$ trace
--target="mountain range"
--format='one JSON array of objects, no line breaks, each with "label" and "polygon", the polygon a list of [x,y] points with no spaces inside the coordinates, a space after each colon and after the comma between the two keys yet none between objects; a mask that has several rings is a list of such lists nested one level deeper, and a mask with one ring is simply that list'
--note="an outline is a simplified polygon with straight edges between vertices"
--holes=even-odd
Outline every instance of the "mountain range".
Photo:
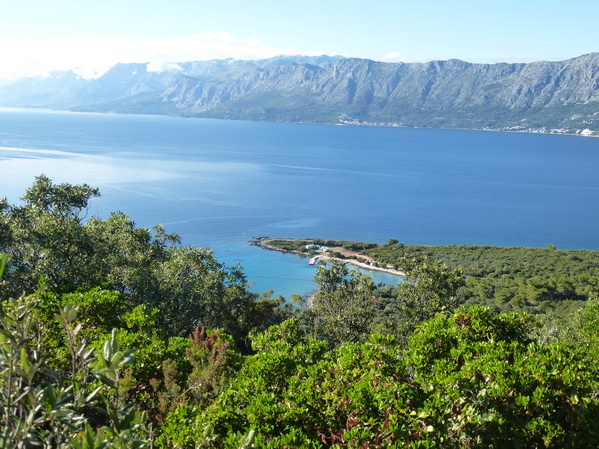
[{"label": "mountain range", "polygon": [[518,63],[476,64],[457,60],[434,61],[426,63],[392,63],[335,56],[283,56],[257,61],[247,61],[230,59],[179,63],[157,68],[148,63],[119,63],[99,78],[85,80],[71,71],[53,73],[47,77],[23,78],[11,84],[0,87],[0,106],[44,108],[101,112],[161,114],[211,118],[367,125],[437,127],[593,134],[599,135],[599,52],[567,60]]}]

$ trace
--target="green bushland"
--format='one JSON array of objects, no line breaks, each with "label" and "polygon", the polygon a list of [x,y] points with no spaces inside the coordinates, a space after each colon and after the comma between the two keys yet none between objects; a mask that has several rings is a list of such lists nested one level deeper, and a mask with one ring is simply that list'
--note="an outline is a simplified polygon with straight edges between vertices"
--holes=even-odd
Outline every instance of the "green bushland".
[{"label": "green bushland", "polygon": [[374,334],[363,343],[345,343],[328,352],[322,342],[303,336],[294,320],[289,321],[253,338],[256,354],[247,357],[239,374],[207,409],[183,406],[167,418],[162,439],[168,447],[193,447],[212,448],[235,447],[250,430],[256,431],[256,447],[445,447],[449,448],[468,447],[488,448],[591,447],[597,443],[599,427],[593,415],[598,412],[597,387],[597,368],[588,364],[590,353],[573,350],[560,342],[540,345],[530,336],[531,318],[523,314],[493,314],[486,308],[476,306],[470,309],[462,308],[450,315],[439,314],[422,325],[410,338],[407,345],[400,345],[393,337]]},{"label": "green bushland", "polygon": [[[178,238],[159,228],[138,228],[123,212],[105,219],[85,216],[89,200],[100,193],[87,185],[55,184],[42,175],[25,194],[19,206],[0,200],[0,448],[318,448],[322,447],[419,448],[597,448],[599,444],[599,314],[594,253],[555,250],[452,247],[440,248],[410,247],[392,239],[385,245],[350,242],[318,241],[321,246],[342,246],[366,254],[380,264],[399,265],[407,275],[396,288],[376,286],[368,276],[340,262],[319,265],[315,278],[319,291],[290,305],[281,298],[250,293],[241,268],[221,265],[209,250],[181,245]],[[578,306],[555,321],[544,318],[554,307],[523,303],[516,314],[478,305],[475,296],[465,297],[473,280],[502,280],[501,270],[515,279],[573,276],[578,282],[559,297],[544,298],[542,302],[573,302]],[[303,248],[307,243],[285,241],[289,248]],[[518,291],[518,282],[504,287]]]},{"label": "green bushland", "polygon": [[[389,266],[408,272],[414,267],[427,263],[439,262],[450,270],[460,270],[464,283],[456,291],[459,303],[469,305],[484,305],[498,312],[523,311],[536,314],[550,315],[559,318],[567,315],[578,307],[592,295],[599,293],[599,251],[557,249],[552,245],[546,248],[507,247],[462,245],[442,246],[405,245],[392,238],[385,244],[339,241],[271,239],[266,242],[271,246],[283,249],[292,248],[297,251],[305,250],[305,246],[311,243],[342,247],[359,252],[383,266]],[[387,288],[379,291],[380,297],[397,297],[393,289]]]},{"label": "green bushland", "polygon": [[365,254],[386,264],[409,266],[433,259],[440,262],[451,269],[458,269],[462,271],[465,283],[457,292],[460,302],[468,305],[481,304],[498,311],[523,311],[546,314],[554,311],[556,315],[563,315],[576,308],[591,295],[599,292],[599,252],[586,250],[560,250],[551,246],[547,248],[535,248],[459,245],[461,246],[429,246],[403,245],[395,240],[389,243],[366,250]]},{"label": "green bushland", "polygon": [[318,239],[265,239],[261,243],[276,248],[282,251],[296,252],[306,254],[310,252],[305,246],[312,245],[331,247],[342,247],[354,251],[363,251],[369,249],[376,248],[378,245],[374,243],[367,243],[347,241],[342,241]]}]

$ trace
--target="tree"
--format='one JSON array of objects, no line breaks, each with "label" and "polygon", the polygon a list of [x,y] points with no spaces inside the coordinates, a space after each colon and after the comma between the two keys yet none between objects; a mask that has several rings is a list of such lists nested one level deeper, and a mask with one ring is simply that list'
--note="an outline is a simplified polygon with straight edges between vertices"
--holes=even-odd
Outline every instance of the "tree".
[{"label": "tree", "polygon": [[0,239],[0,250],[8,254],[9,262],[5,273],[7,293],[12,296],[18,296],[21,292],[32,293],[38,286],[41,278],[51,287],[57,289],[77,285],[84,285],[89,277],[89,258],[93,249],[82,225],[87,207],[90,199],[99,195],[99,191],[85,184],[77,186],[66,184],[54,185],[47,176],[42,175],[37,177],[33,185],[25,192],[22,206],[8,206],[5,201],[0,209],[0,219],[3,238]]},{"label": "tree", "polygon": [[8,297],[17,297],[22,293],[31,294],[40,287],[57,294],[99,287],[120,292],[129,311],[141,304],[160,310],[158,324],[170,335],[186,336],[197,327],[222,328],[232,336],[240,348],[249,350],[248,334],[252,331],[261,330],[288,317],[290,310],[282,298],[273,299],[249,292],[247,281],[240,267],[228,267],[218,262],[211,250],[190,246],[181,246],[179,236],[167,233],[160,225],[151,229],[137,227],[132,219],[122,212],[114,213],[107,219],[84,216],[90,199],[99,195],[98,190],[85,185],[54,184],[44,175],[37,177],[32,187],[27,190],[21,206],[11,206],[4,200],[0,201],[0,250],[9,254],[4,283],[0,291]]},{"label": "tree", "polygon": [[423,262],[412,262],[403,260],[401,264],[405,271],[405,279],[393,290],[385,290],[386,295],[381,295],[379,311],[374,328],[379,332],[395,335],[401,339],[405,340],[419,324],[441,312],[450,314],[458,305],[457,290],[464,283],[459,270],[452,270],[440,262],[431,260],[427,260]]},{"label": "tree", "polygon": [[198,327],[221,328],[232,335],[238,335],[234,327],[238,318],[255,298],[248,292],[245,278],[239,270],[229,269],[218,262],[210,250],[188,246],[168,249],[166,258],[156,267],[155,275],[157,288],[155,292],[138,292],[139,297],[154,307],[158,307],[163,314],[160,323],[173,334],[186,335]]},{"label": "tree", "polygon": [[371,323],[376,311],[377,299],[374,295],[375,286],[370,277],[356,270],[349,270],[346,264],[336,261],[329,264],[319,265],[315,278],[319,286],[318,290],[309,301],[302,320],[310,335],[328,342],[330,347],[335,347],[345,342],[352,342],[365,339],[369,333]]}]

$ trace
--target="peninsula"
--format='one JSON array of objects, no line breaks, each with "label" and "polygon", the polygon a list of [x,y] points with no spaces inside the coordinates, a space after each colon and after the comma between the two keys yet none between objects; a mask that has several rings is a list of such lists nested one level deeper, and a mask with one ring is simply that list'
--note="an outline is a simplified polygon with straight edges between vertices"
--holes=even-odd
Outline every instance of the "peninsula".
[{"label": "peninsula", "polygon": [[317,239],[261,238],[254,239],[251,243],[265,249],[298,254],[303,257],[321,260],[340,260],[366,269],[382,271],[418,281],[418,270],[437,267],[441,264],[449,270],[459,270],[465,283],[456,291],[460,302],[467,305],[481,304],[499,311],[516,311],[525,310],[535,314],[553,313],[564,316],[576,309],[599,291],[599,251],[583,250],[563,250],[550,245],[546,248],[508,247],[480,245],[454,245],[442,246],[406,245],[393,238],[384,244]]},{"label": "peninsula", "polygon": [[348,263],[363,269],[383,272],[398,276],[405,277],[405,272],[392,264],[380,262],[367,255],[362,253],[362,249],[372,248],[374,244],[352,242],[310,239],[292,239],[288,238],[272,239],[265,237],[261,237],[252,240],[250,244],[269,250],[296,254],[305,258],[310,258],[308,263],[312,265],[318,262],[333,260]]}]

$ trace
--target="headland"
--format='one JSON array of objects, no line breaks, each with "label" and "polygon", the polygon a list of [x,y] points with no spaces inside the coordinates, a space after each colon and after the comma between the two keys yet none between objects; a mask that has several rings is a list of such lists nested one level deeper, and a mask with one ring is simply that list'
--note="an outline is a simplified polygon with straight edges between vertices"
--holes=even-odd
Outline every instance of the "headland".
[{"label": "headland", "polygon": [[344,242],[325,240],[309,239],[276,238],[262,237],[257,237],[250,241],[251,244],[267,250],[296,254],[301,257],[310,259],[307,263],[311,265],[321,262],[332,261],[337,261],[350,264],[363,269],[382,272],[401,277],[405,277],[405,273],[396,267],[373,260],[372,257],[362,254],[358,248],[343,244]]}]

